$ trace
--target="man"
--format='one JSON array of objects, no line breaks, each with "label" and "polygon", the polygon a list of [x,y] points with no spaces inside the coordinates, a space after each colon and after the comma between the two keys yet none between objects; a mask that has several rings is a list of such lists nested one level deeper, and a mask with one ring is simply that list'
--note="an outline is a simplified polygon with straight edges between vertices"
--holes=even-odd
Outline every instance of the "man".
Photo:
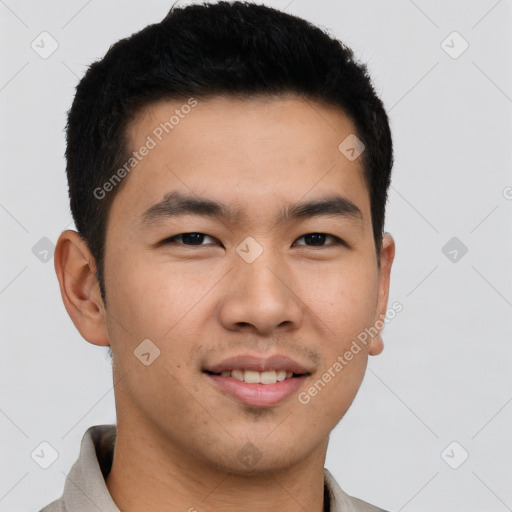
[{"label": "man", "polygon": [[364,377],[368,356],[382,352],[381,330],[386,313],[394,239],[383,231],[386,201],[392,164],[392,145],[387,116],[363,65],[356,63],[349,49],[306,21],[255,3],[220,3],[173,8],[165,19],[115,44],[101,61],[94,63],[79,84],[68,119],[66,160],[71,207],[77,230],[62,232],[55,251],[55,266],[65,307],[81,335],[92,344],[110,347],[118,424],[90,426],[83,438],[79,458],[69,473],[62,498],[45,507],[43,512],[64,511],[277,511],[337,512],[382,510],[346,494],[324,467],[329,435],[350,407]]}]

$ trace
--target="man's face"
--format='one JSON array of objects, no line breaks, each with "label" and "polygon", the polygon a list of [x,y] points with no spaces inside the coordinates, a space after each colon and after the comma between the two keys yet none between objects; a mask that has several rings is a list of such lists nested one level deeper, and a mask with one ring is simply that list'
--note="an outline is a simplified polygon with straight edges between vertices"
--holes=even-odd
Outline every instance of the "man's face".
[{"label": "man's face", "polygon": [[[133,168],[112,204],[108,220],[105,254],[105,281],[108,310],[105,320],[114,357],[118,425],[148,439],[182,460],[194,460],[211,467],[241,473],[283,468],[306,458],[325,455],[328,436],[350,406],[362,381],[369,353],[380,353],[381,341],[368,342],[339,372],[332,369],[361,332],[375,324],[386,309],[388,282],[377,267],[367,188],[363,179],[361,157],[350,161],[337,146],[355,131],[353,123],[338,110],[289,96],[268,101],[215,98],[182,110],[184,102],[162,101],[140,114],[127,130],[132,150],[152,146],[145,157]],[[302,375],[272,384],[247,384],[229,376],[212,375],[225,359],[247,355],[263,360],[278,354],[295,360]],[[173,192],[199,199],[222,203],[238,214],[232,217],[170,211],[177,201],[151,208]],[[362,215],[338,202],[336,214],[318,210],[280,220],[283,213],[297,203],[322,201],[337,196],[355,205]],[[157,128],[174,114],[180,110],[179,122],[167,133]],[[316,393],[307,392],[331,367],[331,379],[324,378]],[[229,368],[245,370],[249,363],[231,363]],[[279,361],[274,371],[287,364]]]}]

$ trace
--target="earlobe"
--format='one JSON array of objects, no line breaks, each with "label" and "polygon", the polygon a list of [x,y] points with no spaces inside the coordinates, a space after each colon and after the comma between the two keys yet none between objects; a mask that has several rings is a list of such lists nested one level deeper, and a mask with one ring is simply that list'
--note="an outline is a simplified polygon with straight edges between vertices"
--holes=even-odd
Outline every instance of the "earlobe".
[{"label": "earlobe", "polygon": [[369,354],[372,355],[378,355],[383,351],[384,347],[383,341],[382,338],[380,331],[379,333],[375,335],[372,339],[370,343],[370,347]]},{"label": "earlobe", "polygon": [[105,320],[105,309],[99,291],[99,286],[95,274],[96,269],[94,260],[85,242],[77,232],[72,230],[67,230],[61,233],[55,249],[54,264],[64,305],[75,326],[84,338],[91,343],[97,345],[110,345]]},{"label": "earlobe", "polygon": [[384,320],[386,315],[389,293],[391,269],[395,254],[395,243],[393,237],[388,233],[383,234],[382,246],[380,256],[380,266],[378,276],[378,296],[376,312],[376,316],[374,320],[374,325],[380,332],[373,337],[370,346],[369,355],[377,355],[381,353],[384,347],[381,332],[385,324]]}]

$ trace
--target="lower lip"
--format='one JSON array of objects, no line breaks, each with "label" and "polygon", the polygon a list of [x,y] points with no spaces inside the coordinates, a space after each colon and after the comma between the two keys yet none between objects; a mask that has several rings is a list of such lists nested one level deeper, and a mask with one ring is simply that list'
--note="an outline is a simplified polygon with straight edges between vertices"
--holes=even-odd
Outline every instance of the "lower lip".
[{"label": "lower lip", "polygon": [[307,376],[305,375],[279,381],[273,384],[248,383],[229,377],[224,377],[219,375],[215,375],[204,373],[214,384],[244,405],[255,407],[266,407],[275,405],[289,396],[300,388],[303,384]]}]

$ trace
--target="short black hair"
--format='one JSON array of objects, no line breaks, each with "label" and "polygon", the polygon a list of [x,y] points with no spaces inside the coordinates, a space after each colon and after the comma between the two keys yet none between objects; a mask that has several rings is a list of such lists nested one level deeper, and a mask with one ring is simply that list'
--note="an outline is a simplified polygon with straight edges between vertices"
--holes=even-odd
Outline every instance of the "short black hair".
[{"label": "short black hair", "polygon": [[386,205],[393,161],[392,141],[387,114],[372,85],[366,65],[356,61],[351,49],[319,28],[300,18],[269,7],[248,2],[221,2],[172,7],[163,20],[115,43],[102,59],[93,63],[77,86],[66,127],[66,166],[71,210],[77,231],[89,248],[96,264],[96,276],[105,305],[104,264],[105,236],[110,205],[126,179],[106,194],[104,186],[130,157],[132,151],[126,137],[127,125],[144,108],[163,99],[207,98],[219,95],[246,98],[254,96],[271,97],[291,93],[341,109],[354,123],[358,137],[366,147],[361,156],[365,182],[369,193],[377,262],[379,267]]}]

